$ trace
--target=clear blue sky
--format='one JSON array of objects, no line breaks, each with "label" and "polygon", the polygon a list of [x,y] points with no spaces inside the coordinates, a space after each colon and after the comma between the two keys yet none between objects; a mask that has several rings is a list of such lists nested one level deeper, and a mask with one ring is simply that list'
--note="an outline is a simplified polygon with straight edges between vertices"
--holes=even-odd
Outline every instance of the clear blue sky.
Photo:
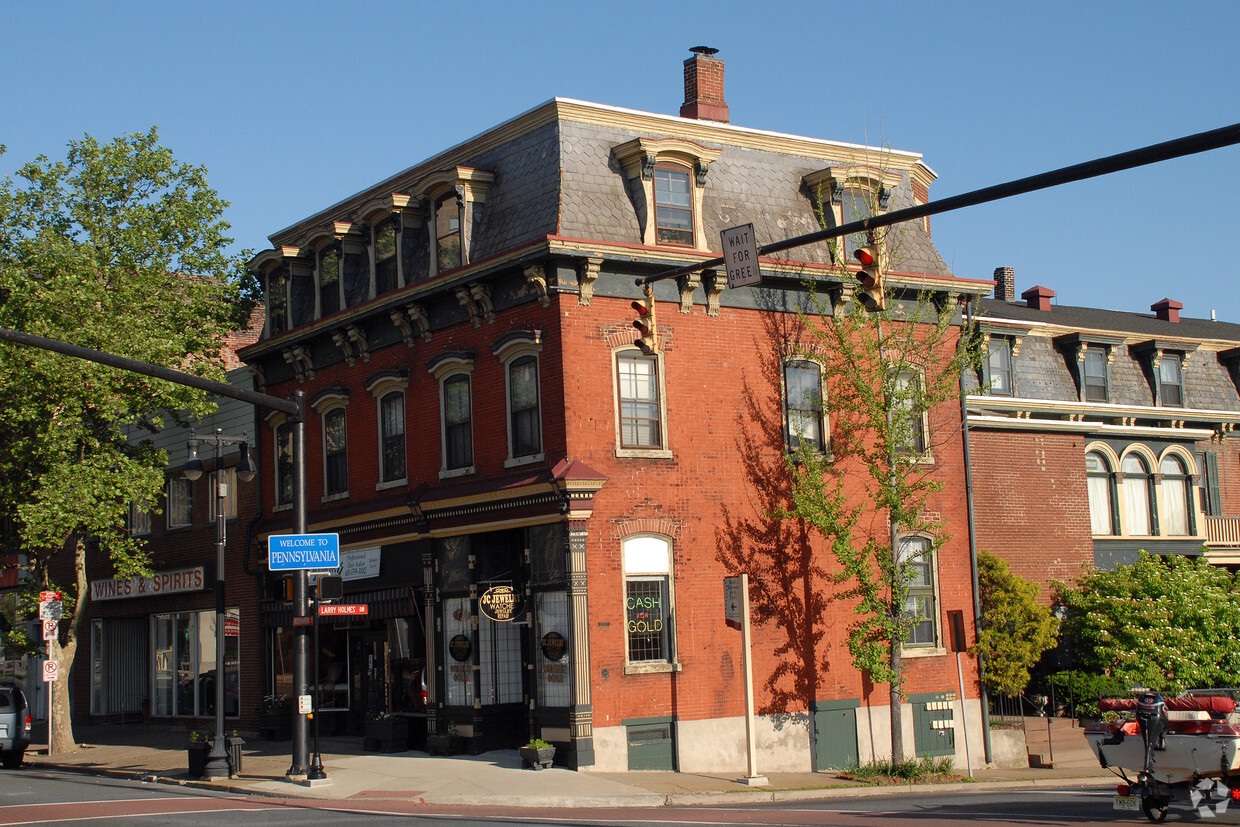
[{"label": "clear blue sky", "polygon": [[[266,249],[268,235],[430,155],[556,96],[676,115],[683,100],[682,63],[693,45],[712,45],[726,62],[726,96],[734,125],[917,151],[938,175],[932,200],[1240,121],[1240,3],[1232,2],[843,2],[560,2],[214,2],[37,2],[0,1],[4,39],[0,175],[41,153],[62,157],[66,142],[88,133],[103,140],[158,125],[162,141],[183,160],[207,166],[211,182],[232,205],[228,215],[239,248]],[[1183,302],[1186,316],[1240,322],[1237,253],[1240,223],[1240,146],[932,218],[934,240],[949,265],[962,277],[989,278],[996,266],[1014,266],[1018,293],[1038,283],[1057,292],[1057,302],[1149,313],[1149,305],[1167,296]]]}]

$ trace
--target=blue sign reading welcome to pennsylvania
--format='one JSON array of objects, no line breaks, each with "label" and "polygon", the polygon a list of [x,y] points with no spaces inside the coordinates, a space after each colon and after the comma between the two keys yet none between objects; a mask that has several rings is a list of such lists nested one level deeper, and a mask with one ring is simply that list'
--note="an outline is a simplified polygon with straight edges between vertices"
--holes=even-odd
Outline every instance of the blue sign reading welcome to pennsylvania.
[{"label": "blue sign reading welcome to pennsylvania", "polygon": [[339,542],[337,533],[322,534],[274,535],[269,537],[268,558],[270,571],[333,568],[339,566]]}]

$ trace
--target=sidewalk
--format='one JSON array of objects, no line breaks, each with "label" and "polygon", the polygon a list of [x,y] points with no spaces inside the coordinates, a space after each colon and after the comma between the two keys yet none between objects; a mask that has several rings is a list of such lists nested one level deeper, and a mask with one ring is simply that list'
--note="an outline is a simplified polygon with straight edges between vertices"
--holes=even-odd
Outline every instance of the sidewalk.
[{"label": "sidewalk", "polygon": [[[291,742],[251,741],[244,746],[241,777],[203,781],[186,779],[187,754],[181,730],[150,726],[76,726],[79,750],[47,757],[45,745],[34,744],[26,754],[26,767],[57,768],[166,783],[188,784],[270,797],[334,800],[401,799],[430,804],[561,807],[651,806],[717,803],[720,795],[735,803],[908,792],[908,785],[875,787],[842,780],[829,773],[767,773],[769,787],[750,787],[736,781],[744,773],[711,775],[668,772],[594,773],[555,768],[537,771],[524,769],[516,750],[497,750],[477,756],[434,757],[415,751],[392,754],[362,753],[360,738],[325,738],[320,741],[322,762],[328,779],[310,784],[285,781],[285,775],[291,765]],[[1061,786],[1112,785],[1115,777],[1100,768],[1081,737],[1080,746],[1057,745],[1054,769],[976,769],[974,781],[937,787],[976,790],[1031,784]]]}]

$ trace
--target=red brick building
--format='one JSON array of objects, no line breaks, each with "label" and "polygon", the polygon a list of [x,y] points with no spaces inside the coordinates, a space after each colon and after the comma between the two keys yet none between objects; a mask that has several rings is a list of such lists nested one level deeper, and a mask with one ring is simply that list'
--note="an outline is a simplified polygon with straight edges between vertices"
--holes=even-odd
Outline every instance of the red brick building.
[{"label": "red brick building", "polygon": [[1159,554],[1203,555],[1219,565],[1235,566],[1240,560],[1240,472],[1235,427],[1240,421],[1240,325],[1179,315],[1183,305],[1167,297],[1152,304],[1150,315],[1058,305],[1048,287],[1032,286],[1017,301],[1014,270],[998,268],[994,297],[982,300],[977,310],[989,357],[981,374],[966,379],[977,545],[1003,556],[1018,574],[1041,584],[1047,601],[1053,581],[1069,582],[1086,569],[1131,561],[1139,549]]},{"label": "red brick building", "polygon": [[[854,220],[858,193],[890,210],[925,201],[933,174],[916,155],[746,129],[726,123],[721,60],[697,49],[685,65],[687,100],[679,118],[556,98],[272,235],[273,247],[251,262],[266,288],[267,324],[262,339],[241,353],[266,394],[305,392],[309,531],[339,534],[346,602],[368,605],[368,615],[323,625],[319,667],[306,691],[318,692],[322,725],[359,733],[368,711],[391,711],[436,734],[457,734],[476,752],[542,737],[560,746],[559,759],[580,768],[733,771],[745,766],[741,637],[724,623],[723,579],[747,569],[764,598],[752,649],[759,716],[758,767],[764,771],[836,766],[890,751],[888,692],[853,669],[843,639],[852,615],[848,603],[825,601],[829,553],[796,523],[773,520],[765,506],[778,497],[789,438],[829,439],[829,422],[808,423],[788,405],[791,379],[822,394],[819,367],[786,356],[799,309],[810,307],[807,283],[839,309],[851,301],[856,280],[832,267],[825,243],[796,249],[786,259],[762,261],[762,286],[727,290],[722,273],[710,270],[655,284],[660,351],[649,355],[634,347],[634,278],[713,258],[722,228],[752,222],[761,243]],[[970,659],[959,681],[953,627],[970,643],[973,608],[959,406],[934,411],[935,450],[924,455],[946,484],[932,504],[955,535],[936,555],[916,557],[924,620],[905,649],[908,752],[963,756],[969,720],[974,761],[982,752],[976,674]],[[260,434],[262,536],[292,529],[291,423],[272,414]],[[924,222],[909,226],[888,278],[896,294],[929,290],[950,306],[979,285],[956,279],[936,254]],[[291,607],[273,574],[259,608],[267,692],[293,694]]]}]

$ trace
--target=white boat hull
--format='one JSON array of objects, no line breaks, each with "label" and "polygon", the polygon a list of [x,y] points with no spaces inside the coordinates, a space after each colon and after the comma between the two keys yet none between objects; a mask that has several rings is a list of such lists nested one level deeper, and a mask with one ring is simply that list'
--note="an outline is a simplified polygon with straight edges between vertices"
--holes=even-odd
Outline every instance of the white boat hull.
[{"label": "white boat hull", "polygon": [[[1240,738],[1233,735],[1184,734],[1166,733],[1165,738],[1165,749],[1152,751],[1151,778],[1170,784],[1194,781],[1200,778],[1218,777],[1233,774],[1240,776],[1240,755],[1237,748]],[[1145,747],[1141,734],[1126,734],[1118,744],[1103,743],[1113,736],[1108,731],[1085,732],[1087,741],[1103,767],[1118,767],[1135,774],[1143,769],[1145,762]]]}]

